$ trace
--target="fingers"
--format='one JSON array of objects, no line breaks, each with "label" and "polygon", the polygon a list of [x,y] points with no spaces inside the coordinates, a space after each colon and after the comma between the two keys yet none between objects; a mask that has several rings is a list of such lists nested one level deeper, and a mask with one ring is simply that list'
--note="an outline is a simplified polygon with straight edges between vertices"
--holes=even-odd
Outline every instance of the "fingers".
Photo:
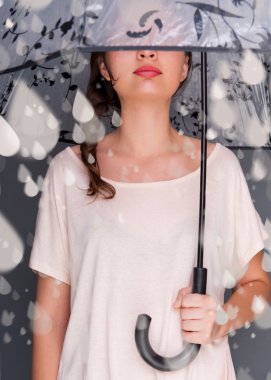
[{"label": "fingers", "polygon": [[178,293],[177,297],[173,304],[173,307],[176,308],[180,308],[182,304],[183,297],[191,293],[192,292],[192,288],[190,285],[189,287],[181,288]]},{"label": "fingers", "polygon": [[181,307],[180,310],[180,315],[182,320],[195,319],[200,319],[205,317],[205,310],[201,308],[185,308]]},{"label": "fingers", "polygon": [[217,304],[214,298],[207,294],[202,295],[197,293],[191,294],[192,287],[191,286],[180,289],[173,305],[174,308],[179,308],[180,312],[181,326],[183,337],[187,342],[200,344],[209,343],[212,341],[213,337],[212,333],[215,320]]},{"label": "fingers", "polygon": [[216,304],[214,299],[208,295],[196,294],[197,293],[193,294],[186,294],[182,295],[181,304],[180,306],[184,308],[199,307],[203,307],[207,309],[212,309],[216,307]]}]

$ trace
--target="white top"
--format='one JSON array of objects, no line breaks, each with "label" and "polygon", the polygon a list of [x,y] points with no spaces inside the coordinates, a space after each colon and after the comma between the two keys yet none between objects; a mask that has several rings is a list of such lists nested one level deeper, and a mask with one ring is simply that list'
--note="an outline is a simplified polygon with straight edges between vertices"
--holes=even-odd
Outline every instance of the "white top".
[{"label": "white top", "polygon": [[[200,169],[178,179],[139,183],[120,182],[106,179],[116,188],[115,198],[106,200],[101,198],[92,203],[84,191],[89,185],[88,171],[80,159],[68,146],[53,158],[48,169],[38,212],[35,235],[29,266],[35,271],[46,274],[71,285],[71,314],[65,338],[58,375],[58,380],[204,380],[208,372],[208,380],[236,380],[235,376],[227,336],[217,342],[201,346],[199,354],[189,366],[176,372],[160,372],[147,365],[139,355],[134,340],[135,325],[138,315],[145,313],[152,317],[149,336],[152,347],[162,356],[174,356],[182,351],[183,344],[180,325],[180,313],[172,305],[180,288],[191,285],[192,269],[196,266],[199,200]],[[233,287],[232,275],[239,279],[244,267],[255,254],[264,248],[263,241],[268,235],[254,206],[239,161],[229,149],[218,143],[207,161],[207,183],[204,266],[208,268],[207,293],[213,296],[222,305],[224,301],[224,291],[228,280]]]}]

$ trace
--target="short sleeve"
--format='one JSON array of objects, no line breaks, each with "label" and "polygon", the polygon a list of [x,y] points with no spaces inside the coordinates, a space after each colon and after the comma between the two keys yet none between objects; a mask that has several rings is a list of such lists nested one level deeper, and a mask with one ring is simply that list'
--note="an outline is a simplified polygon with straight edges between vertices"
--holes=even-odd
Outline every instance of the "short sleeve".
[{"label": "short sleeve", "polygon": [[63,169],[60,162],[55,157],[51,161],[44,179],[37,217],[33,245],[28,266],[35,272],[39,272],[46,275],[51,276],[70,285],[69,256],[69,243],[68,239],[65,188]]},{"label": "short sleeve", "polygon": [[253,256],[263,249],[264,249],[265,245],[264,241],[269,238],[269,236],[255,207],[251,197],[250,192],[243,172],[237,157],[236,159],[234,191],[234,250],[233,271],[237,273],[246,266]]}]

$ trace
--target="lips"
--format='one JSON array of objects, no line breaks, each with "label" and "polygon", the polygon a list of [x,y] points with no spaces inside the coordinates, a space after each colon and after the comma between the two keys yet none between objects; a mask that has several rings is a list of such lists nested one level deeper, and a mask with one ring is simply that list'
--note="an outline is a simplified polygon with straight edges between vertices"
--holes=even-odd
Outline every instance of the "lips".
[{"label": "lips", "polygon": [[160,70],[153,66],[143,66],[134,71],[134,74],[145,76],[154,76],[162,74],[162,72]]}]

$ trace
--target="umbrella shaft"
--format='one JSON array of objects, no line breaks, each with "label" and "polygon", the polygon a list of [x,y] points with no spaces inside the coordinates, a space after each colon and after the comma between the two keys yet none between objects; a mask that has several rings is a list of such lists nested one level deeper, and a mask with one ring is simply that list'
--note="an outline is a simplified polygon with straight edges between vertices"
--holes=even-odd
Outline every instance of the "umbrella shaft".
[{"label": "umbrella shaft", "polygon": [[199,222],[198,239],[198,256],[197,267],[202,268],[203,266],[204,238],[205,216],[205,209],[206,187],[206,172],[207,150],[207,140],[206,136],[207,132],[207,114],[208,110],[207,103],[207,53],[202,51],[201,56],[201,95],[202,115],[201,144],[201,159],[200,192]]}]

